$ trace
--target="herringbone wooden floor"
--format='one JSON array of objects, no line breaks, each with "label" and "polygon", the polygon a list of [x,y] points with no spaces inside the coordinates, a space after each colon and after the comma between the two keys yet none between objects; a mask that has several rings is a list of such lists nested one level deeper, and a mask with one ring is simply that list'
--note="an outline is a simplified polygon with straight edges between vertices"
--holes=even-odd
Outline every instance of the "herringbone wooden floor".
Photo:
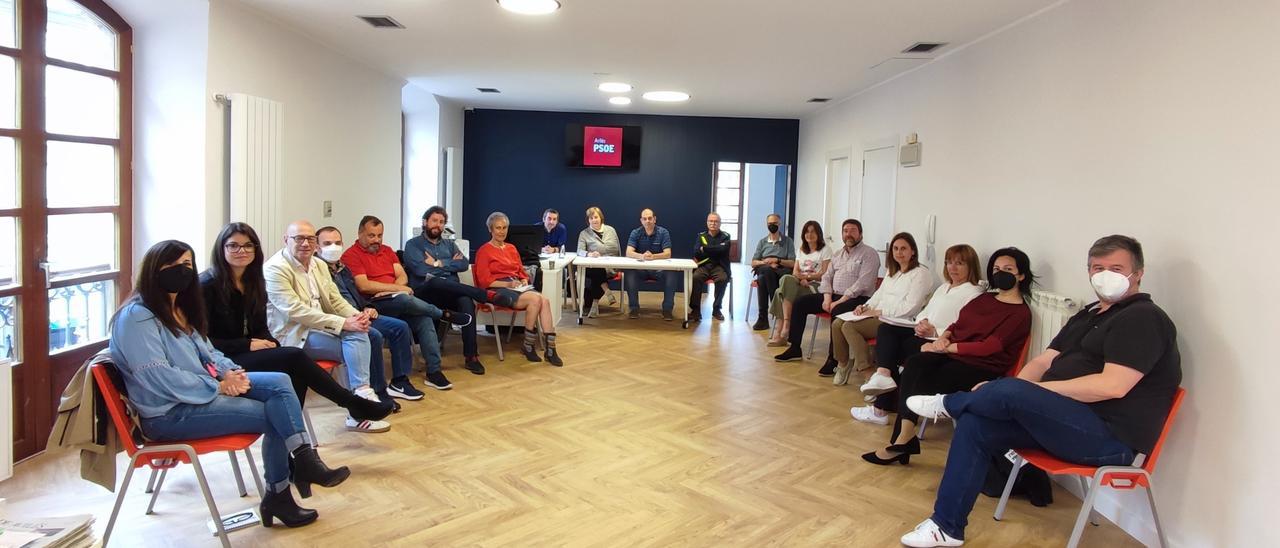
[{"label": "herringbone wooden floor", "polygon": [[[677,322],[662,322],[655,311],[657,296],[645,295],[646,315],[630,321],[611,308],[582,327],[566,316],[559,333],[565,368],[527,363],[518,353],[498,362],[492,337],[480,338],[488,374],[476,377],[461,369],[457,336],[448,340],[445,367],[456,389],[429,393],[423,401],[405,403],[388,434],[366,435],[342,431],[342,411],[315,396],[309,404],[329,465],[350,465],[353,477],[335,489],[320,489],[305,503],[321,511],[320,521],[299,529],[253,527],[231,533],[236,545],[325,546],[730,546],[791,545],[897,546],[898,536],[929,515],[951,432],[949,424],[932,427],[922,455],[909,466],[877,467],[862,462],[858,455],[885,444],[888,429],[851,421],[847,408],[861,399],[854,382],[840,388],[815,375],[827,340],[821,332],[816,360],[778,364],[765,349],[763,332],[752,332],[744,319],[745,288],[738,295],[738,320],[706,321],[684,332]],[[189,466],[172,473],[153,516],[145,516],[144,476],[135,480],[113,538],[121,546],[214,546],[205,526],[207,515]],[[74,454],[40,456],[18,466],[16,477],[0,485],[10,515],[95,513],[102,533],[114,495],[79,478]],[[1015,498],[1003,523],[990,519],[996,500],[980,497],[967,534],[973,546],[1059,546],[1065,543],[1080,501],[1058,489],[1055,504],[1041,509]],[[223,513],[256,505],[257,497],[237,498],[225,455],[204,458],[216,500]],[[1086,532],[1086,545],[1139,545],[1113,525],[1107,522]]]}]

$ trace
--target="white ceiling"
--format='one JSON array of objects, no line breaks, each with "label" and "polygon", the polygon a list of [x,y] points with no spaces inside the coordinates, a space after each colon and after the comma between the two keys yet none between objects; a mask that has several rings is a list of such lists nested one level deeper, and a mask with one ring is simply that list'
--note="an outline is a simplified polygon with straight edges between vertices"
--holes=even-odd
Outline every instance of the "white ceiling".
[{"label": "white ceiling", "polygon": [[[812,97],[844,98],[1044,8],[1058,0],[560,0],[563,7],[552,16],[520,16],[501,9],[494,0],[241,0],[330,47],[466,106],[515,109],[623,112],[654,114],[798,118],[821,108],[805,101]],[[595,86],[602,81],[622,81],[636,85],[630,107],[611,106]],[[673,88],[693,95],[684,104],[656,104],[639,99],[641,91]],[[389,15],[407,27],[403,30],[373,29],[355,15]],[[899,53],[916,41],[949,41],[950,45],[925,56]],[[500,95],[478,93],[477,86],[501,89]]]}]

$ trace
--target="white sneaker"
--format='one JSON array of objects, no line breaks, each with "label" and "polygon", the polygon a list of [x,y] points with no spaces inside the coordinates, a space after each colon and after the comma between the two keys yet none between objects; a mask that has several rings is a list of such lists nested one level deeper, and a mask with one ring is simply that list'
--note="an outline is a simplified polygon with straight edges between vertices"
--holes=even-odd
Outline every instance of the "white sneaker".
[{"label": "white sneaker", "polygon": [[593,304],[589,312],[588,317],[591,318],[597,318],[599,313],[599,302],[597,301],[592,303]]},{"label": "white sneaker", "polygon": [[838,365],[834,373],[833,385],[840,386],[847,384],[852,368],[847,365]]},{"label": "white sneaker", "polygon": [[950,537],[944,532],[929,518],[917,525],[914,530],[903,535],[900,540],[903,545],[916,548],[951,547],[964,545],[964,541]]},{"label": "white sneaker", "polygon": [[911,396],[907,398],[906,404],[909,409],[917,414],[922,418],[928,419],[951,418],[943,403],[945,395],[940,394],[925,396]]},{"label": "white sneaker", "polygon": [[616,306],[617,304],[617,300],[611,290],[607,295],[608,301],[608,305],[611,306]]},{"label": "white sneaker", "polygon": [[349,416],[346,419],[346,429],[349,431],[365,433],[380,433],[389,431],[391,426],[389,422],[378,420],[367,420],[359,421]]},{"label": "white sneaker", "polygon": [[357,396],[370,401],[377,402],[381,402],[377,395],[371,387],[367,385],[355,389],[353,393]]},{"label": "white sneaker", "polygon": [[850,413],[853,419],[863,422],[884,426],[888,424],[888,415],[877,415],[872,406],[855,406],[850,409]]},{"label": "white sneaker", "polygon": [[897,388],[896,382],[890,376],[877,372],[871,376],[869,380],[861,386],[860,390],[867,395],[877,395],[889,392]]}]

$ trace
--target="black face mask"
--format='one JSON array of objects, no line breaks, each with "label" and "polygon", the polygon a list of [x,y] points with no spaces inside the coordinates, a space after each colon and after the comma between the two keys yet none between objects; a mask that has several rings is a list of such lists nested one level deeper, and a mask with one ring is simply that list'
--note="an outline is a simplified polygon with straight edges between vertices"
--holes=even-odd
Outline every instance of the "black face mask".
[{"label": "black face mask", "polygon": [[998,290],[1008,290],[1014,288],[1017,284],[1018,280],[1014,274],[1001,270],[993,273],[990,278],[991,284],[992,287]]},{"label": "black face mask", "polygon": [[189,287],[194,279],[194,270],[190,267],[186,265],[177,265],[160,270],[157,275],[158,286],[168,293],[179,293]]},{"label": "black face mask", "polygon": [[778,232],[780,228],[778,224],[774,223],[770,223],[769,225],[768,223],[768,231],[772,234],[776,233]]}]

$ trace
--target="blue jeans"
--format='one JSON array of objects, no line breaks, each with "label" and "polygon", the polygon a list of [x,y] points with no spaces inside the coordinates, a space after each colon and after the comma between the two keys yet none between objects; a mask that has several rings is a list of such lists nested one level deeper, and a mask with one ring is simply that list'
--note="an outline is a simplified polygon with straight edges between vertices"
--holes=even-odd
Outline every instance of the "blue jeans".
[{"label": "blue jeans", "polygon": [[[405,294],[398,294],[392,297],[376,300],[370,303],[378,312],[381,319],[384,315],[401,320],[413,331],[418,340],[421,354],[427,365],[427,373],[440,372],[441,360],[438,339],[434,323],[444,315],[438,307],[414,296]],[[404,375],[408,374],[407,366]]]},{"label": "blue jeans", "polygon": [[369,334],[362,332],[343,331],[340,337],[320,331],[311,331],[303,345],[304,352],[314,360],[340,361],[347,366],[349,388],[353,389],[370,384],[370,369],[371,347]]},{"label": "blue jeans", "polygon": [[[385,390],[385,374],[379,372],[383,371],[382,344],[385,340],[391,352],[391,366],[393,378],[406,377],[411,373],[412,363],[411,347],[413,342],[409,325],[400,319],[381,315],[373,321],[370,333],[371,344],[375,347],[371,360],[371,375],[375,391]],[[378,341],[374,341],[374,332],[378,332]],[[438,364],[439,356],[437,351],[436,358]]]},{"label": "blue jeans", "polygon": [[[429,277],[415,289],[415,295],[420,299],[442,308],[475,316],[475,303],[488,301],[487,294],[484,290],[441,277]],[[469,358],[478,356],[476,324],[474,321],[462,329],[463,352],[464,356]]]},{"label": "blue jeans", "polygon": [[625,270],[623,275],[625,288],[628,295],[630,310],[639,310],[639,287],[642,281],[654,280],[663,286],[664,298],[662,304],[662,310],[668,312],[672,311],[674,304],[674,293],[683,290],[684,271],[644,270]]},{"label": "blue jeans", "polygon": [[948,394],[944,400],[945,409],[956,421],[955,431],[936,499],[932,519],[948,535],[962,540],[968,516],[982,487],[992,456],[1002,457],[1010,449],[1042,449],[1062,460],[1092,466],[1131,465],[1135,457],[1134,451],[1112,435],[1107,425],[1085,404],[1017,378],[1001,378],[987,383],[977,391]]},{"label": "blue jeans", "polygon": [[178,441],[234,434],[263,434],[262,454],[265,481],[274,486],[287,481],[289,474],[289,453],[303,445],[310,445],[311,441],[305,430],[301,408],[288,375],[275,372],[248,372],[251,389],[239,397],[219,395],[206,404],[179,404],[171,408],[165,415],[141,420],[143,430],[149,438],[158,441]]}]

